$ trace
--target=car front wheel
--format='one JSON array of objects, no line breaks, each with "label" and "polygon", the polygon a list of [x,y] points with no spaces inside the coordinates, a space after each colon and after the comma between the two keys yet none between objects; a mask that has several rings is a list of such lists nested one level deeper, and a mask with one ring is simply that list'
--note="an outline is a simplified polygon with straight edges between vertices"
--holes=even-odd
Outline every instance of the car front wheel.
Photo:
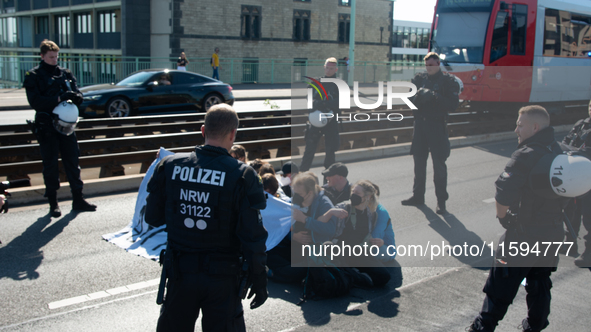
[{"label": "car front wheel", "polygon": [[107,114],[110,118],[125,117],[129,116],[131,113],[131,107],[129,101],[123,98],[115,98],[108,103],[107,110]]},{"label": "car front wheel", "polygon": [[204,111],[206,111],[211,107],[217,104],[223,103],[224,101],[222,97],[216,94],[209,94],[204,98],[202,107]]}]

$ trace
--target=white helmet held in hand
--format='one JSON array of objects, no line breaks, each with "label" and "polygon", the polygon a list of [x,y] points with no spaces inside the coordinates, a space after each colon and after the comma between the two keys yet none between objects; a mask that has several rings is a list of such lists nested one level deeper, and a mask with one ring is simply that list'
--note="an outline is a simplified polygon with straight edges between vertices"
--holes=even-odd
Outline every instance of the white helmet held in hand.
[{"label": "white helmet held in hand", "polygon": [[54,109],[52,113],[56,115],[53,122],[55,129],[62,134],[67,136],[73,133],[78,122],[78,118],[79,112],[77,106],[72,103],[71,100],[60,102]]},{"label": "white helmet held in hand", "polygon": [[332,117],[332,112],[326,113],[324,113],[318,110],[315,111],[310,113],[309,116],[309,121],[312,126],[316,127],[321,128],[327,125],[328,122],[330,117]]},{"label": "white helmet held in hand", "polygon": [[564,197],[577,197],[583,195],[591,190],[591,160],[581,155],[562,154],[558,155],[548,154],[541,159],[532,170],[530,174],[530,186],[536,194],[547,198]]}]

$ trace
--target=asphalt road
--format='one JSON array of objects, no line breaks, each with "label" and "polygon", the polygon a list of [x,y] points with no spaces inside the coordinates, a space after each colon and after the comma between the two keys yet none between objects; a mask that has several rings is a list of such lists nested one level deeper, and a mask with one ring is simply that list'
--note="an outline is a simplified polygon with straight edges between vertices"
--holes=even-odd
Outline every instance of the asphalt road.
[{"label": "asphalt road", "polygon": [[[6,215],[0,215],[0,307],[0,331],[154,331],[159,309],[155,302],[160,267],[155,262],[132,255],[101,239],[102,235],[120,230],[131,221],[136,196],[133,192],[90,198],[98,207],[97,213],[70,213],[70,202],[61,202],[63,217],[53,220],[47,217],[47,205],[14,208]],[[326,330],[354,331],[369,330],[398,331],[463,331],[480,309],[484,296],[481,291],[487,274],[487,268],[473,268],[466,264],[484,266],[490,259],[486,255],[475,257],[398,257],[403,268],[404,282],[403,287],[366,290],[354,289],[349,296],[337,299],[305,302],[302,306],[296,306],[302,291],[298,285],[269,284],[270,299],[260,309],[244,311],[248,331],[293,331]],[[389,211],[393,219],[397,245],[426,245],[426,241],[456,245],[497,241],[503,230],[494,217],[493,183],[505,164],[516,143],[512,141],[493,143],[454,149],[448,162],[450,199],[448,203],[449,215],[441,216],[434,213],[436,202],[432,183],[428,182],[425,208],[402,207],[399,201],[412,195],[412,157],[403,156],[348,164],[350,180],[368,179],[379,184],[382,192],[381,202]],[[562,256],[559,271],[553,275],[554,288],[550,325],[546,331],[589,331],[591,306],[590,271],[573,267],[572,258]],[[506,318],[501,323],[497,331],[514,331],[526,314],[525,291],[522,287]],[[313,169],[318,175],[321,169]]]}]

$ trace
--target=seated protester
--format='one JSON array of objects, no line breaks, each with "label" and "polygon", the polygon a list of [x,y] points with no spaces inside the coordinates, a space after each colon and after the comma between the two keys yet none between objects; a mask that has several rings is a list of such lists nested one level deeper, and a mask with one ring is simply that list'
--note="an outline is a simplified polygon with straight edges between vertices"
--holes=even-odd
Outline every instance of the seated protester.
[{"label": "seated protester", "polygon": [[258,174],[260,169],[263,165],[264,164],[268,164],[268,163],[258,158],[249,162],[249,166],[251,166]]},{"label": "seated protester", "polygon": [[[332,242],[339,245],[348,245],[352,247],[356,245],[362,245],[366,243],[369,245],[383,243],[383,239],[376,239],[372,238],[372,232],[375,228],[377,223],[377,215],[376,211],[378,204],[377,191],[370,181],[361,180],[352,186],[350,201],[339,203],[333,213],[336,214],[339,208],[347,212],[346,217],[339,216],[337,227],[336,235]],[[365,273],[371,277],[374,286],[382,286],[388,283],[391,277],[390,274],[382,262],[373,256],[341,256],[342,264],[352,267],[356,267],[361,273]]]},{"label": "seated protester", "polygon": [[[258,171],[259,176],[263,177],[264,175],[269,174],[273,175],[277,181],[275,172],[275,171],[272,165],[269,163],[264,162]],[[288,202],[292,202],[289,198],[284,192],[280,186],[277,190],[278,193],[280,198],[281,199]],[[279,182],[277,182],[278,186],[279,186]]]},{"label": "seated protester", "polygon": [[268,173],[261,176],[264,190],[266,192],[270,195],[286,202],[291,203],[291,199],[284,194],[279,187],[279,183],[273,174]]},{"label": "seated protester", "polygon": [[245,163],[246,163],[246,152],[245,148],[241,145],[233,145],[229,152],[229,153],[233,158],[241,161]]},{"label": "seated protester", "polygon": [[278,180],[281,184],[281,188],[288,197],[292,197],[292,189],[291,184],[292,180],[299,172],[299,167],[293,162],[289,161],[283,165],[279,176],[277,176]]},{"label": "seated protester", "polygon": [[351,188],[349,183],[347,179],[348,173],[348,168],[342,163],[338,162],[333,164],[327,169],[321,172],[325,176],[326,184],[322,186],[325,191],[326,196],[328,196],[333,204],[334,205],[348,200],[351,192]]},{"label": "seated protester", "polygon": [[[378,246],[380,249],[377,257],[386,267],[389,271],[394,282],[394,288],[401,287],[403,278],[401,268],[395,258],[396,253],[395,249],[395,236],[393,231],[392,222],[389,214],[382,204],[378,204],[376,211],[377,215],[377,221],[371,235],[370,244]],[[379,199],[380,193],[379,186],[374,183],[371,184],[376,188],[376,194]],[[394,246],[390,248],[390,253],[388,253],[388,246]]]},{"label": "seated protester", "polygon": [[[279,282],[300,282],[307,276],[307,259],[301,255],[301,245],[321,243],[334,237],[336,229],[336,218],[326,217],[323,223],[315,219],[324,215],[333,208],[332,204],[320,189],[317,177],[311,172],[297,174],[292,184],[294,195],[291,200],[294,205],[293,214],[295,221],[290,232],[279,245],[267,252],[267,265],[269,269],[268,275],[270,279]],[[292,254],[292,250],[296,250],[293,257],[298,259],[293,264],[299,266],[292,266]]]}]

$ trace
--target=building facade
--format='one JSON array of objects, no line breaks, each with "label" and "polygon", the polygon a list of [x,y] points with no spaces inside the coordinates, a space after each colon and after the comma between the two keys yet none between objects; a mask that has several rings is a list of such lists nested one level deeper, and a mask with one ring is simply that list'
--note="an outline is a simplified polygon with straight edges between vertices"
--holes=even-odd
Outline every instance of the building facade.
[{"label": "building facade", "polygon": [[431,29],[431,23],[416,22],[412,21],[394,20],[392,36],[392,61],[422,61],[422,59],[428,52],[428,48]]}]

